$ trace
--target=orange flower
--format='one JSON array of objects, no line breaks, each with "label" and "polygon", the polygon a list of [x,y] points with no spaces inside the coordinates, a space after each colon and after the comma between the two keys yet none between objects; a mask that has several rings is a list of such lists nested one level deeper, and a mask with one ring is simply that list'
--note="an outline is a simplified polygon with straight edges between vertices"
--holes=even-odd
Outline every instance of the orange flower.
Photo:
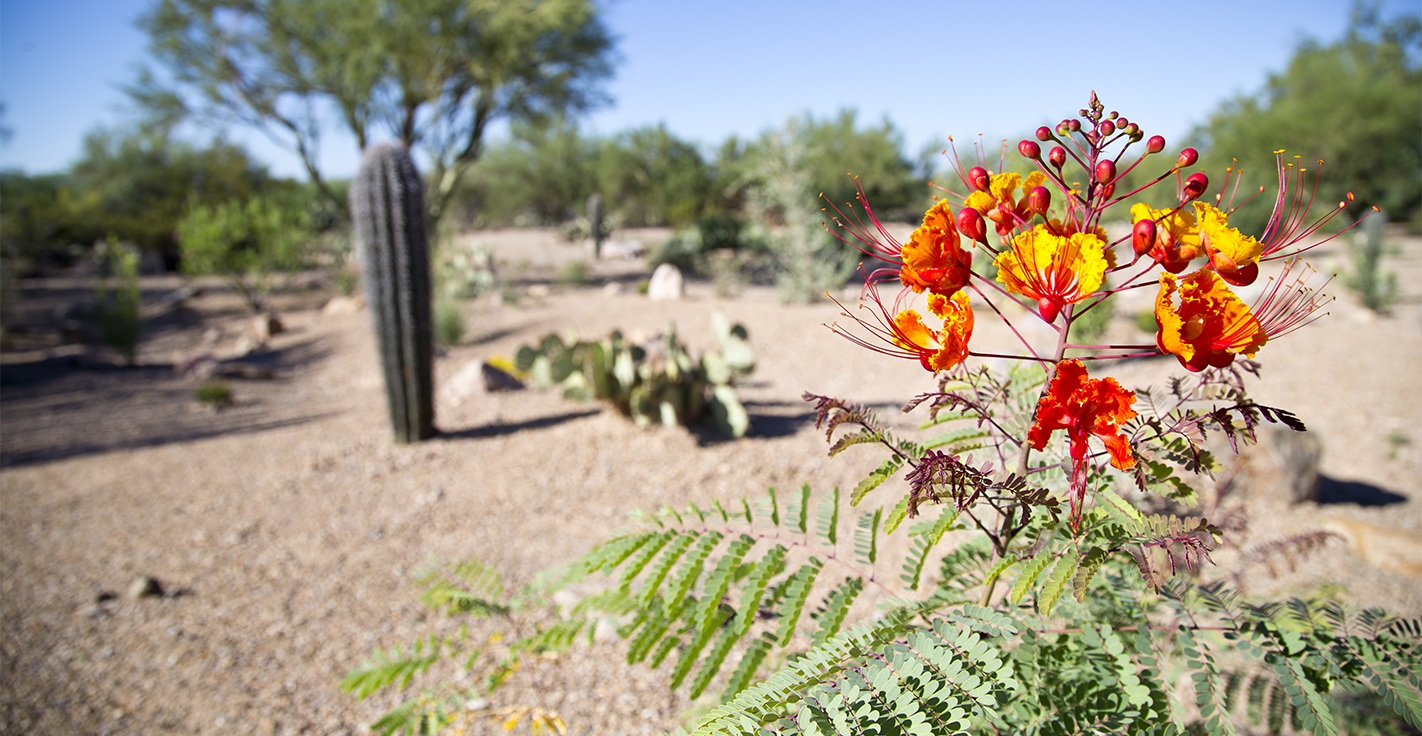
[{"label": "orange flower", "polygon": [[1085,473],[1089,440],[1093,435],[1103,442],[1110,455],[1112,466],[1123,470],[1134,467],[1135,461],[1128,438],[1120,430],[1120,426],[1137,415],[1132,408],[1135,397],[1113,378],[1090,379],[1083,364],[1076,360],[1065,360],[1058,364],[1048,391],[1041,397],[1036,412],[1036,420],[1027,437],[1033,449],[1043,450],[1052,433],[1059,429],[1067,430],[1072,461],[1071,482],[1073,491],[1071,500],[1073,527],[1077,526],[1085,489]]},{"label": "orange flower", "polygon": [[[1155,313],[1158,326],[1157,344],[1161,351],[1175,355],[1186,369],[1197,372],[1207,367],[1224,367],[1230,365],[1239,353],[1252,358],[1268,340],[1269,335],[1245,303],[1236,296],[1215,272],[1207,270],[1201,270],[1177,280],[1172,274],[1162,272]],[[1177,289],[1180,296],[1179,307],[1173,302]]]},{"label": "orange flower", "polygon": [[1095,234],[1075,233],[1065,237],[1059,236],[1042,224],[1013,238],[1011,249],[997,256],[998,280],[1009,290],[1023,295],[1038,302],[1039,312],[1044,320],[1052,322],[1064,306],[1087,298],[1101,286],[1108,263],[1103,253],[1105,243]]},{"label": "orange flower", "polygon": [[928,297],[929,312],[943,319],[942,329],[934,330],[928,326],[915,309],[900,309],[899,299],[895,303],[893,312],[882,303],[876,286],[872,283],[867,287],[874,306],[859,305],[861,309],[870,309],[873,316],[870,322],[843,311],[867,330],[873,339],[867,339],[845,331],[836,324],[829,326],[835,332],[864,348],[895,357],[917,359],[925,369],[934,373],[952,368],[965,360],[969,353],[968,345],[974,328],[974,314],[967,294],[959,290],[950,297],[932,293]]},{"label": "orange flower", "polygon": [[971,254],[960,247],[960,238],[954,222],[954,216],[947,200],[939,200],[925,213],[922,225],[913,232],[908,243],[902,246],[900,254],[902,261],[900,280],[904,286],[920,293],[925,291],[949,297],[968,283],[971,264]]},{"label": "orange flower", "polygon": [[1247,286],[1253,283],[1258,275],[1258,261],[1262,253],[1262,245],[1254,238],[1244,235],[1228,225],[1226,213],[1207,203],[1194,202],[1199,221],[1199,239],[1209,257],[1210,267],[1228,282],[1238,286]]},{"label": "orange flower", "polygon": [[960,238],[954,222],[954,214],[946,200],[938,200],[924,215],[923,224],[912,233],[907,244],[899,243],[874,214],[856,177],[857,198],[867,214],[868,223],[850,208],[849,216],[830,202],[836,216],[834,222],[849,231],[857,242],[853,242],[833,230],[829,231],[843,242],[854,246],[863,253],[892,267],[876,269],[866,276],[869,282],[897,271],[902,285],[918,293],[927,292],[949,296],[966,285],[970,276],[971,254],[960,247]]}]

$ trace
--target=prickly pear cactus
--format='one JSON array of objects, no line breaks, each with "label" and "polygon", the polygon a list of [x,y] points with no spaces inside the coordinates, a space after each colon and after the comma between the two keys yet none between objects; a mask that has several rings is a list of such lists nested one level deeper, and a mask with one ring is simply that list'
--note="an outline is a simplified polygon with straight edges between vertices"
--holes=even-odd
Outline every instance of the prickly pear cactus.
[{"label": "prickly pear cactus", "polygon": [[370,147],[349,193],[357,240],[362,248],[365,286],[385,378],[391,420],[397,441],[405,444],[434,436],[432,371],[431,282],[423,185],[406,149],[394,143]]},{"label": "prickly pear cactus", "polygon": [[695,359],[680,343],[672,325],[660,340],[641,345],[629,343],[616,331],[600,342],[588,342],[548,335],[538,345],[519,348],[515,363],[518,370],[529,372],[534,383],[545,388],[560,386],[566,398],[582,400],[606,400],[641,427],[657,423],[665,425],[688,425],[709,414],[710,423],[722,434],[735,439],[745,435],[750,421],[733,385],[736,378],[750,374],[754,366],[754,354],[743,326],[730,324],[723,314],[713,314],[713,327],[721,344],[721,350],[708,352]]}]

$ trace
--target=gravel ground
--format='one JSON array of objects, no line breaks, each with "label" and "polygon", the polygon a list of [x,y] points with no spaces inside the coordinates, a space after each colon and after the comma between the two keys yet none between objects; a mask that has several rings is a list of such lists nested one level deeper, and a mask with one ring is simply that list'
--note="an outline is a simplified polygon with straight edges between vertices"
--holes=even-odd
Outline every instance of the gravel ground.
[{"label": "gravel ground", "polygon": [[[506,276],[534,287],[515,304],[466,303],[472,335],[437,359],[438,383],[473,360],[505,355],[549,332],[655,334],[671,322],[696,350],[714,346],[709,315],[717,309],[746,325],[760,362],[740,393],[754,419],[751,437],[729,442],[699,431],[636,428],[616,415],[539,390],[438,400],[440,439],[399,447],[391,441],[367,314],[323,314],[319,307],[334,293],[318,274],[298,277],[275,302],[287,327],[260,358],[274,380],[233,380],[236,405],[219,413],[195,405],[191,382],[170,369],[185,354],[230,351],[246,320],[237,299],[214,282],[184,309],[153,317],[136,369],[117,368],[91,352],[55,346],[46,332],[19,336],[0,374],[0,733],[361,733],[394,699],[353,700],[336,689],[340,678],[370,651],[453,626],[420,606],[410,582],[428,559],[487,561],[513,586],[576,556],[623,525],[629,511],[761,493],[768,486],[852,487],[879,459],[870,450],[829,459],[801,392],[837,395],[883,409],[898,427],[914,425],[894,408],[932,383],[919,367],[853,348],[821,326],[839,316],[835,305],[781,306],[768,288],[750,287],[730,300],[714,296],[708,284],[691,282],[686,300],[651,304],[633,288],[647,273],[639,261],[594,262],[587,287],[550,284],[558,265],[583,253],[541,231],[501,231],[463,236],[495,247]],[[1325,527],[1392,530],[1403,552],[1422,538],[1422,241],[1408,238],[1387,265],[1398,272],[1405,299],[1389,317],[1374,317],[1341,292],[1329,318],[1264,348],[1256,400],[1295,411],[1323,443],[1322,473],[1340,500],[1399,501],[1385,505],[1284,503],[1269,453],[1252,450],[1229,503],[1250,519],[1210,574],[1235,573],[1251,594],[1334,594],[1412,615],[1422,614],[1422,573],[1335,540],[1296,566],[1255,564],[1238,549]],[[498,704],[538,704],[560,712],[574,734],[658,733],[674,727],[690,703],[665,688],[665,672],[622,666],[617,643],[601,643],[517,676]],[[87,295],[87,280],[54,279],[26,281],[23,310],[42,317],[59,302]],[[1159,384],[1179,369],[1171,360],[1121,363],[1110,370],[1127,385]],[[140,575],[160,580],[167,596],[130,600],[125,590]],[[979,315],[979,345],[1007,344],[1006,331]],[[1112,339],[1142,342],[1127,313],[1111,326]],[[156,276],[143,282],[149,302],[181,282]],[[1336,250],[1317,253],[1316,262],[1346,262]]]}]

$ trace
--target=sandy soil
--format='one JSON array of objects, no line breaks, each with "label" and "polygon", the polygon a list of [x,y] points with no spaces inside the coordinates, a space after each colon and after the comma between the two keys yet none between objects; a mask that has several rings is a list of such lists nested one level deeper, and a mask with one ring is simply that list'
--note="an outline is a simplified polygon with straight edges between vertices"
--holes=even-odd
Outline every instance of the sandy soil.
[{"label": "sandy soil", "polygon": [[[100,353],[59,344],[56,334],[39,330],[17,336],[0,378],[0,733],[360,733],[393,699],[358,702],[337,690],[339,679],[377,645],[391,647],[452,626],[420,606],[410,582],[426,560],[485,560],[516,586],[551,565],[574,558],[624,524],[630,510],[760,493],[768,486],[852,487],[880,459],[871,450],[828,459],[801,392],[838,395],[883,409],[897,427],[916,425],[895,407],[933,384],[919,367],[853,348],[820,325],[838,317],[835,305],[781,306],[770,289],[752,286],[733,299],[716,298],[709,284],[691,282],[687,300],[652,304],[634,291],[647,269],[638,261],[594,262],[587,287],[551,284],[557,265],[583,253],[541,231],[502,231],[463,236],[496,247],[503,273],[524,291],[517,304],[469,301],[467,343],[441,353],[436,370],[440,382],[471,361],[504,354],[553,331],[655,333],[671,322],[694,349],[713,347],[709,315],[717,309],[747,326],[760,363],[740,393],[754,420],[751,437],[729,442],[700,431],[636,428],[615,414],[536,390],[469,397],[457,404],[443,392],[436,410],[442,437],[410,447],[392,444],[367,313],[323,314],[320,308],[335,292],[320,273],[299,276],[275,300],[286,328],[255,361],[274,370],[274,380],[233,380],[236,406],[218,413],[196,405],[192,382],[171,369],[181,357],[205,350],[225,358],[247,322],[239,301],[214,281],[183,309],[152,318],[137,368],[118,368]],[[1386,266],[1398,272],[1405,299],[1388,318],[1362,311],[1342,289],[1330,317],[1262,351],[1265,379],[1252,387],[1259,402],[1294,410],[1324,444],[1321,471],[1341,500],[1394,501],[1385,505],[1284,503],[1268,453],[1253,452],[1233,498],[1251,525],[1231,540],[1238,549],[1341,522],[1375,524],[1416,545],[1422,533],[1422,241],[1408,238]],[[654,733],[674,727],[689,703],[665,687],[665,672],[622,666],[617,643],[602,643],[517,679],[496,704],[539,703],[560,712],[574,733]],[[1422,614],[1422,581],[1335,540],[1288,572],[1284,561],[1248,567],[1238,551],[1217,553],[1218,575],[1238,569],[1249,593],[1334,594],[1413,615]],[[82,277],[26,281],[22,312],[41,326],[57,304],[88,295]],[[1128,385],[1160,384],[1179,369],[1171,360],[1119,363],[1110,370]],[[124,590],[143,574],[159,579],[168,596],[130,600]],[[1009,345],[1007,331],[980,316],[980,345]],[[145,279],[147,302],[181,284],[175,276]],[[1113,339],[1143,342],[1127,313],[1111,326]],[[1316,253],[1315,263],[1347,263],[1336,248]]]}]

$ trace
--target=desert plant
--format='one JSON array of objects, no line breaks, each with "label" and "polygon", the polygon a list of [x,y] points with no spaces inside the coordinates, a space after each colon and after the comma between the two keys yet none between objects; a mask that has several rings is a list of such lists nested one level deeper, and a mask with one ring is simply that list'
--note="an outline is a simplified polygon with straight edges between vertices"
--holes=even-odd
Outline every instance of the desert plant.
[{"label": "desert plant", "polygon": [[111,238],[97,247],[95,255],[101,267],[110,270],[113,284],[109,286],[109,278],[100,277],[93,288],[97,307],[97,322],[103,340],[122,355],[127,365],[134,365],[136,351],[141,335],[139,269],[139,253],[133,245],[120,243]]},{"label": "desert plant", "polygon": [[587,263],[579,260],[571,260],[560,265],[555,275],[556,282],[562,285],[571,286],[582,286],[588,284],[589,276]]},{"label": "desert plant", "polygon": [[368,149],[349,195],[357,239],[363,248],[364,282],[385,377],[389,408],[396,441],[406,443],[433,437],[433,353],[431,319],[431,278],[422,183],[406,149],[398,144],[382,144]]},{"label": "desert plant", "polygon": [[785,129],[767,135],[763,140],[753,173],[755,183],[748,192],[751,228],[749,236],[767,244],[775,263],[777,284],[782,301],[794,303],[811,302],[842,286],[853,271],[854,261],[844,256],[835,240],[823,228],[821,211],[815,205],[812,172],[807,161],[807,152],[798,130],[802,123],[792,120]]},{"label": "desert plant", "polygon": [[582,400],[608,400],[618,411],[643,427],[655,423],[666,425],[688,425],[709,413],[711,423],[721,434],[734,438],[742,437],[749,427],[749,418],[736,393],[733,381],[752,372],[755,358],[743,326],[730,324],[720,312],[713,314],[713,325],[722,349],[705,353],[694,359],[677,338],[673,325],[663,337],[640,344],[628,343],[617,330],[601,342],[567,341],[555,334],[546,336],[536,347],[522,346],[515,356],[516,369],[529,373],[536,384],[545,388],[560,385],[566,398]]},{"label": "desert plant", "polygon": [[299,268],[304,262],[304,247],[310,235],[305,212],[264,197],[256,197],[244,202],[232,202],[214,206],[196,205],[189,208],[179,223],[181,264],[184,272],[193,275],[214,274],[224,277],[243,298],[254,313],[263,311],[274,274]]},{"label": "desert plant", "polygon": [[460,303],[456,300],[445,298],[435,299],[433,315],[433,327],[435,343],[445,347],[452,347],[458,345],[465,333],[466,325],[462,315]]},{"label": "desert plant", "polygon": [[233,392],[230,384],[223,381],[205,381],[198,384],[194,389],[194,399],[200,403],[218,409],[233,405]]},{"label": "desert plant", "polygon": [[[850,492],[778,491],[637,515],[636,524],[574,562],[565,579],[597,574],[605,588],[508,647],[515,654],[492,673],[537,665],[529,654],[568,643],[608,618],[628,644],[628,664],[670,665],[670,682],[693,697],[718,689],[721,703],[695,718],[695,734],[1212,734],[1422,729],[1422,619],[1400,619],[1323,600],[1253,601],[1200,577],[1225,537],[1201,511],[1153,513],[1145,500],[1170,508],[1191,506],[1220,463],[1205,441],[1212,432],[1236,450],[1268,422],[1305,432],[1299,417],[1249,398],[1244,378],[1261,372],[1252,357],[1274,339],[1317,317],[1327,300],[1309,286],[1294,257],[1321,222],[1306,227],[1288,197],[1295,182],[1281,162],[1288,226],[1262,244],[1230,226],[1225,212],[1200,204],[1198,221],[1181,222],[1180,211],[1208,191],[1207,178],[1186,172],[1198,155],[1188,148],[1156,180],[1174,177],[1179,197],[1173,210],[1138,213],[1132,232],[1110,243],[1092,225],[1116,203],[1116,161],[1153,162],[1166,144],[1103,106],[1093,93],[1086,109],[1017,147],[1039,170],[1027,179],[974,166],[959,173],[971,188],[956,211],[947,199],[934,204],[907,244],[888,239],[871,213],[840,213],[865,254],[882,261],[899,293],[886,301],[875,280],[866,287],[865,317],[830,328],[856,345],[920,363],[938,384],[903,407],[919,413],[921,435],[895,429],[864,406],[836,397],[805,394],[832,455],[872,448],[883,458]],[[1149,345],[1081,345],[1070,338],[1089,308],[1157,271],[1156,341]],[[462,724],[457,704],[488,694],[499,683],[489,680],[408,701],[381,721],[387,731]],[[1021,344],[1015,355],[973,349],[974,302],[1001,316],[1006,303],[1053,328],[1039,345],[1005,316]],[[1125,356],[1173,356],[1190,375],[1131,392],[1110,376],[1092,377],[1086,366]],[[1228,286],[1253,281],[1259,263],[1288,258],[1283,272],[1252,308]],[[422,661],[405,655],[352,673],[387,684]],[[498,603],[474,584],[440,594],[473,610]],[[986,283],[973,254],[987,252],[999,266],[997,284]],[[983,357],[1018,360],[1005,370],[968,362]],[[1130,277],[1107,287],[1110,263]],[[1176,277],[1191,261],[1206,258],[1198,270]],[[930,316],[911,306],[921,294]],[[1207,252],[1181,252],[1201,241]]]},{"label": "desert plant", "polygon": [[1348,249],[1353,263],[1353,269],[1345,278],[1346,285],[1357,294],[1365,307],[1375,312],[1386,314],[1396,300],[1398,291],[1396,273],[1383,271],[1380,262],[1385,250],[1385,233],[1387,218],[1383,212],[1374,212],[1367,217],[1361,234],[1356,234]]}]

